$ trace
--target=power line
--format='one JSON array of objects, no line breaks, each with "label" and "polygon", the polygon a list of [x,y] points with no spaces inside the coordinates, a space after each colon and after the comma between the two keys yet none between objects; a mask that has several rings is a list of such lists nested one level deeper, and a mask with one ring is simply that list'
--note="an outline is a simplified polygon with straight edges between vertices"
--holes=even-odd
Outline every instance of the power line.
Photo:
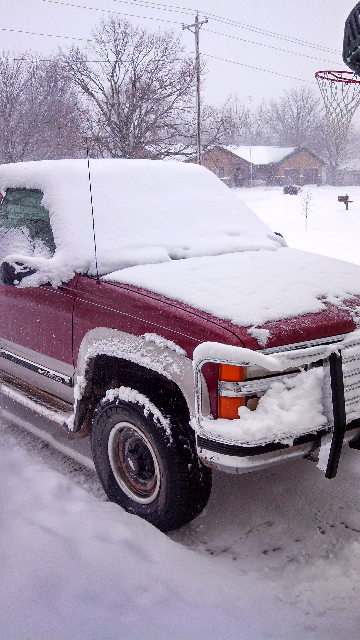
[{"label": "power line", "polygon": [[[56,55],[52,58],[40,58],[35,55],[33,58],[29,57],[10,57],[6,55],[2,57],[0,54],[0,63],[4,60],[9,60],[19,62],[26,62],[34,64],[38,62],[52,62],[56,61]],[[79,61],[88,64],[97,63],[101,64],[108,63],[113,64],[114,60],[93,60],[86,59]],[[169,58],[155,58],[147,60],[149,62],[169,62]],[[119,63],[127,63],[132,62],[132,59],[122,59]],[[177,62],[182,61],[184,58],[173,58],[172,61]],[[192,54],[195,52],[191,52]]]},{"label": "power line", "polygon": [[113,2],[119,2],[122,4],[132,4],[138,5],[145,8],[161,10],[168,11],[175,13],[179,13],[185,15],[192,15],[198,10],[174,6],[175,5],[165,5],[160,3],[143,0],[113,0]]},{"label": "power line", "polygon": [[255,44],[257,46],[261,46],[269,48],[278,51],[292,54],[307,58],[324,62],[327,62],[331,64],[337,64],[336,62],[322,59],[310,55],[304,54],[298,52],[287,50],[277,47],[263,43],[252,41],[227,34],[221,33],[208,29],[204,29],[204,31],[213,34],[237,40],[251,44]]},{"label": "power line", "polygon": [[207,15],[214,20],[228,25],[246,29],[266,36],[273,37],[304,46],[305,46],[330,53],[333,53],[340,56],[340,52],[333,49],[299,39],[274,32],[268,31],[264,29],[243,23],[242,23],[210,14]]},{"label": "power line", "polygon": [[[213,55],[202,52],[202,56],[237,65],[260,71],[277,75],[287,78],[301,81],[302,82],[306,82],[312,84],[316,84],[315,82],[299,78],[297,78],[269,70],[252,66],[232,60],[226,59],[221,58]],[[52,62],[55,58],[39,58],[37,57],[33,59],[24,57],[17,58],[12,56],[11,58],[6,56],[6,60],[7,59],[14,61],[33,63],[42,62]],[[102,64],[109,61],[103,60],[92,60],[84,59],[82,62],[89,64],[95,63]],[[168,59],[153,59],[152,62],[166,62]],[[125,59],[120,62],[130,62],[130,59]],[[175,61],[181,61],[183,58],[176,58]],[[2,60],[1,55],[0,57],[0,63]],[[189,53],[194,54],[194,51]]]},{"label": "power line", "polygon": [[317,84],[313,81],[307,80],[290,76],[277,72],[248,65],[243,63],[218,57],[210,54],[202,53],[202,57],[203,56],[210,58],[237,65],[246,67],[254,70],[261,71],[269,73],[283,77],[308,83],[313,84]]},{"label": "power line", "polygon": [[127,17],[133,17],[143,19],[148,19],[168,23],[182,25],[182,23],[180,22],[149,16],[140,16],[133,14],[120,12],[116,12],[111,10],[97,7],[92,7],[80,5],[76,5],[58,0],[42,0],[43,2],[47,2],[53,4],[75,8],[95,11],[103,13],[119,15],[123,15]]},{"label": "power line", "polygon": [[[91,42],[92,39],[74,37],[65,35],[49,34],[46,33],[12,29],[2,27],[0,31],[19,33],[30,35],[41,36],[51,38],[63,39],[87,42]],[[237,65],[283,77],[313,84],[316,84],[310,81],[290,76],[273,71],[252,66],[232,60],[225,59],[209,54],[203,53],[204,56]],[[257,45],[266,47],[300,56],[315,59],[319,59],[312,56],[286,50],[269,45],[250,41],[234,36],[205,29],[205,31],[222,36]],[[41,0],[64,6],[94,10],[109,13],[115,13],[110,10],[98,8],[76,5],[58,0]],[[175,24],[183,24],[180,23],[153,17],[149,19],[159,20],[163,22],[172,22]],[[159,3],[147,2],[148,9],[150,5],[164,6]],[[101,60],[88,60],[89,63],[101,63]],[[133,17],[141,18],[144,16],[138,16],[131,14],[121,14],[124,15],[130,15]],[[115,2],[125,2],[128,4],[127,0],[112,0]],[[172,8],[180,10],[182,8],[171,5]],[[12,58],[12,60],[18,61],[22,58]],[[50,60],[40,59],[36,59],[44,62]],[[332,61],[325,61],[328,62],[332,64]],[[131,3],[136,5],[136,2]]]},{"label": "power line", "polygon": [[[274,32],[219,16],[207,12],[206,16],[218,22],[232,26],[249,30],[266,36],[284,40],[301,46],[305,46],[337,55],[341,55],[339,52],[333,49],[292,37]],[[163,19],[150,16],[141,16],[94,7],[73,4],[59,0],[43,0],[41,1],[65,6],[101,12],[127,16],[144,19],[149,19],[176,24],[183,24],[176,21]],[[140,0],[133,0],[131,3],[127,0],[112,0],[115,2],[127,4],[137,5],[144,8],[160,10],[166,10],[171,12],[182,13],[188,15],[191,13],[189,9],[172,5],[164,5],[160,3],[142,1]],[[196,12],[195,8],[192,13]]]},{"label": "power line", "polygon": [[[203,53],[201,54],[207,57],[212,58],[246,67],[265,72],[270,73],[284,77],[303,81],[304,82],[316,83],[310,81],[292,77],[281,73],[255,67],[231,60],[229,60],[214,56],[210,54]],[[64,38],[79,41],[91,42],[91,39],[79,38],[68,36],[49,34],[4,28],[0,28],[0,31],[6,31],[31,35],[59,38]],[[28,58],[20,58],[10,57],[11,61],[25,61],[33,63],[35,61]],[[51,62],[52,58],[36,58],[36,61],[44,62]],[[87,63],[104,63],[104,60],[83,60]],[[282,49],[278,49],[269,45],[261,45],[281,51],[287,51]],[[288,53],[294,53],[294,55],[305,55],[294,52],[288,51]],[[317,60],[322,60],[311,56],[304,56]],[[157,59],[153,62],[159,62],[164,61],[161,59]],[[176,58],[175,61],[181,61],[183,58]],[[203,30],[208,31],[211,33],[217,33],[206,29]],[[124,60],[121,62],[128,62],[128,60]],[[226,34],[218,34],[222,36]],[[325,61],[329,63],[333,61]],[[235,38],[241,40],[241,38]],[[244,41],[252,43],[246,40]],[[253,44],[259,44],[258,42]],[[192,55],[194,52],[190,52]]]},{"label": "power line", "polygon": [[52,38],[50,37],[57,38],[61,38],[80,41],[90,42],[93,40],[92,39],[73,37],[64,35],[46,34],[47,33],[34,32],[9,28],[0,28],[0,32],[1,31],[16,33],[20,33],[28,35],[42,36]]},{"label": "power line", "polygon": [[[206,32],[241,41],[247,43],[265,47],[275,50],[299,56],[332,64],[336,64],[335,62],[323,59],[293,51],[287,50],[270,45],[249,40],[214,31],[208,29],[204,29]],[[50,38],[74,40],[75,41],[92,42],[93,38],[84,38],[64,35],[43,33],[44,32],[37,32],[1,27],[0,31],[15,33],[19,33],[27,35],[41,36]]]},{"label": "power line", "polygon": [[[316,83],[298,78],[297,78],[269,70],[259,68],[235,61],[214,56],[210,54],[202,53],[203,56],[234,64],[261,71],[304,82],[309,82],[312,84]],[[47,34],[39,32],[32,32],[23,30],[19,30],[7,28],[0,28],[0,31],[4,31],[18,33],[23,33],[23,34],[67,39],[88,42],[92,42],[92,39],[79,38],[75,37],[51,34]],[[44,62],[51,62],[52,59],[45,58],[36,58],[36,60],[32,60],[28,58],[18,58],[12,57],[11,60],[16,61],[25,61],[33,63],[37,61]],[[105,60],[85,60],[86,63],[103,63]],[[261,45],[283,51],[285,50],[275,48],[270,45]],[[289,51],[289,53],[294,53],[294,55],[305,55],[294,52]],[[311,56],[305,56],[316,60],[318,59]],[[204,30],[213,33],[217,33],[206,29]],[[156,62],[161,62],[162,60],[155,59]],[[181,58],[175,60],[180,62]],[[243,39],[234,37],[236,39],[242,40]],[[247,43],[251,41],[243,40]],[[226,34],[218,34],[222,35],[226,36]],[[253,43],[257,45],[261,43]],[[127,60],[123,60],[123,62],[127,62]]]},{"label": "power line", "polygon": [[[339,54],[341,53],[333,49],[299,39],[288,36],[243,23],[210,13],[206,13],[206,16],[211,18],[212,20],[233,26],[250,30],[267,36],[281,39],[305,46],[325,51],[331,53]],[[183,13],[187,15],[192,14],[197,11],[195,9],[189,10],[188,8],[171,5],[165,5],[161,3],[144,0],[132,0],[132,3],[127,0],[112,0],[122,4],[129,4],[138,5],[147,8],[168,11],[178,13]]]}]

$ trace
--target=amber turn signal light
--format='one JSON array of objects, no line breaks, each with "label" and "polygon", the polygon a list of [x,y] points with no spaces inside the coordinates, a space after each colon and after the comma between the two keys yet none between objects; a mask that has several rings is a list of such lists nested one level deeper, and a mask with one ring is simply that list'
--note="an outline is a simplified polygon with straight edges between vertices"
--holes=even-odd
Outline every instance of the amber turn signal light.
[{"label": "amber turn signal light", "polygon": [[[239,419],[238,411],[239,407],[245,405],[245,398],[221,396],[219,394],[218,399],[218,417],[228,419]],[[229,382],[241,382],[245,381],[245,369],[246,368],[232,365],[219,364],[219,380]]]},{"label": "amber turn signal light", "polygon": [[245,369],[246,368],[232,365],[220,364],[219,367],[219,380],[226,381],[234,381],[241,382],[245,381]]}]

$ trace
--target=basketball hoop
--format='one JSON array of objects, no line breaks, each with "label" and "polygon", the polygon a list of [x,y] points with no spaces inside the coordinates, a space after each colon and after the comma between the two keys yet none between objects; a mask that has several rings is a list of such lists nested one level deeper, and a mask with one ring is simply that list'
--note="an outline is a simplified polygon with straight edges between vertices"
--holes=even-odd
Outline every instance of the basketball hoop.
[{"label": "basketball hoop", "polygon": [[339,139],[346,140],[350,124],[354,114],[360,103],[360,79],[352,71],[319,71],[315,75],[324,103],[328,125],[331,132]]}]

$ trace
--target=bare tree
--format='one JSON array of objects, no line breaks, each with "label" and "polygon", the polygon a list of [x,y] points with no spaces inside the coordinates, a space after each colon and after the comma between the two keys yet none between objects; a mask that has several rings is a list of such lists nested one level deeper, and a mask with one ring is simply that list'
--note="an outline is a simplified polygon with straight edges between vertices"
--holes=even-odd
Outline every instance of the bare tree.
[{"label": "bare tree", "polygon": [[165,155],[175,142],[186,135],[189,124],[189,113],[193,108],[195,72],[193,60],[184,56],[179,39],[172,32],[150,33],[118,18],[110,18],[93,33],[93,42],[84,53],[75,47],[63,58],[64,68],[77,86],[87,105],[89,116],[89,125],[93,141],[101,155],[132,158],[148,156],[153,148],[155,155],[160,148]]},{"label": "bare tree", "polygon": [[253,107],[251,97],[244,101],[239,98],[236,94],[232,94],[227,100],[220,110],[222,118],[222,130],[218,132],[223,144],[232,145],[258,145],[271,144],[271,140],[268,134],[266,126],[267,106],[264,100],[258,107]]},{"label": "bare tree", "polygon": [[27,123],[31,125],[32,135],[28,145],[27,155],[35,159],[47,158],[80,157],[85,155],[85,145],[84,113],[72,84],[63,72],[63,68],[58,59],[55,58],[46,62],[32,64],[27,92]]},{"label": "bare tree", "polygon": [[25,96],[29,78],[28,67],[27,63],[23,60],[12,60],[9,54],[4,53],[0,61],[0,81],[1,85],[0,100],[0,157],[3,162],[8,163],[22,158],[23,154],[22,134],[23,124],[23,117],[26,107],[26,98]]},{"label": "bare tree", "polygon": [[62,68],[56,58],[42,63],[34,57],[24,56],[16,60],[8,54],[4,54],[0,60],[0,80],[2,89],[0,93],[0,160],[5,163],[32,159],[71,157],[83,154],[82,115],[78,100],[68,79],[62,73]]},{"label": "bare tree", "polygon": [[333,129],[325,122],[322,133],[322,145],[320,151],[321,155],[325,161],[327,166],[327,183],[334,185],[341,184],[342,178],[342,172],[347,166],[351,165],[354,160],[356,165],[360,152],[360,133],[352,123],[347,133],[346,137],[343,137],[336,128]]},{"label": "bare tree", "polygon": [[273,143],[282,146],[305,146],[311,148],[315,145],[318,138],[319,127],[323,120],[319,105],[319,99],[316,93],[312,90],[305,86],[286,92],[278,101],[271,100],[266,111],[265,118],[267,132]]},{"label": "bare tree", "polygon": [[[43,127],[47,135],[48,149],[46,157],[76,157],[85,155],[84,142],[84,113],[77,95],[67,77],[63,73],[63,69],[57,58],[39,69],[38,78],[34,83],[38,92],[38,99]],[[43,137],[42,143],[43,155],[45,151],[45,141]],[[31,103],[36,105],[36,99]]]},{"label": "bare tree", "polygon": [[303,194],[302,200],[301,201],[303,213],[305,217],[305,228],[307,231],[308,219],[309,216],[312,211],[313,198],[311,192],[310,192],[308,187],[305,187]]},{"label": "bare tree", "polygon": [[251,114],[249,104],[246,104],[235,94],[230,95],[225,103],[219,111],[223,122],[223,143],[230,145],[246,144],[245,140],[251,128]]},{"label": "bare tree", "polygon": [[[195,109],[191,108],[183,118],[182,125],[178,127],[178,131],[174,137],[170,145],[167,139],[164,144],[155,143],[147,145],[146,149],[150,152],[152,158],[157,159],[168,157],[187,158],[192,159],[196,156],[197,128],[197,115]],[[226,119],[221,109],[206,104],[202,104],[201,112],[202,146],[204,151],[217,144],[226,144],[224,136],[226,136],[227,126]]]}]

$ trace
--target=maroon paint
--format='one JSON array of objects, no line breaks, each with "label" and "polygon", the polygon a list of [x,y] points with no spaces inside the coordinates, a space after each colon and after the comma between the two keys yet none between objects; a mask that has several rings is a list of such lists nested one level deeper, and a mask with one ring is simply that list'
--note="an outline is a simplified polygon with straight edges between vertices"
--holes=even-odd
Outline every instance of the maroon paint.
[{"label": "maroon paint", "polygon": [[[307,314],[295,317],[266,323],[260,327],[269,330],[270,334],[266,347],[269,348],[301,342],[334,336],[350,332],[356,329],[356,325],[353,320],[349,310],[330,305],[326,305],[326,309],[315,314]],[[247,348],[255,349],[259,349],[258,342],[245,331],[241,330],[238,332]],[[359,298],[357,303],[360,304]]]},{"label": "maroon paint", "polygon": [[[191,359],[195,347],[203,341],[214,341],[259,350],[259,344],[247,331],[245,327],[238,327],[227,321],[215,318],[211,315],[155,293],[121,283],[96,283],[92,278],[79,277],[74,312],[74,357],[75,361],[83,337],[89,330],[101,326],[116,329],[138,336],[147,333],[154,333],[173,341],[186,351]],[[336,335],[354,330],[355,326],[350,314],[347,310],[328,305],[324,311],[266,324],[263,326],[272,332],[267,347],[278,346]],[[208,366],[204,371],[209,390],[213,415],[217,416],[217,366]]]},{"label": "maroon paint", "polygon": [[[97,327],[113,328],[137,336],[147,333],[155,333],[178,344],[191,359],[195,347],[205,341],[213,341],[255,349],[260,349],[258,342],[248,333],[246,328],[236,326],[227,321],[216,318],[209,314],[152,292],[125,284],[102,282],[98,285],[94,279],[83,276],[77,276],[66,285],[56,289],[46,285],[38,288],[22,288],[0,285],[1,337],[43,354],[71,364],[73,355],[75,364],[81,342],[87,332]],[[279,346],[347,333],[356,328],[351,316],[351,307],[360,304],[360,299],[352,299],[348,304],[349,309],[327,305],[324,311],[266,324],[262,327],[271,330],[267,347]],[[204,371],[208,384],[213,415],[217,416],[217,366],[208,366]]]},{"label": "maroon paint", "polygon": [[50,286],[19,288],[8,285],[0,285],[1,337],[14,343],[39,353],[73,365],[72,342],[72,318],[77,277],[64,286],[57,288]]},{"label": "maroon paint", "polygon": [[[89,330],[98,327],[105,327],[115,329],[138,336],[148,333],[155,333],[174,342],[186,351],[191,358],[195,347],[202,342],[209,340],[222,342],[239,346],[239,340],[228,328],[224,327],[211,316],[165,298],[127,285],[120,285],[109,283],[96,284],[94,280],[84,277],[79,278],[74,311],[74,358],[76,362],[78,352],[82,339]],[[217,399],[217,368],[209,367],[209,372],[207,378],[211,399],[212,411],[216,411]]]}]

